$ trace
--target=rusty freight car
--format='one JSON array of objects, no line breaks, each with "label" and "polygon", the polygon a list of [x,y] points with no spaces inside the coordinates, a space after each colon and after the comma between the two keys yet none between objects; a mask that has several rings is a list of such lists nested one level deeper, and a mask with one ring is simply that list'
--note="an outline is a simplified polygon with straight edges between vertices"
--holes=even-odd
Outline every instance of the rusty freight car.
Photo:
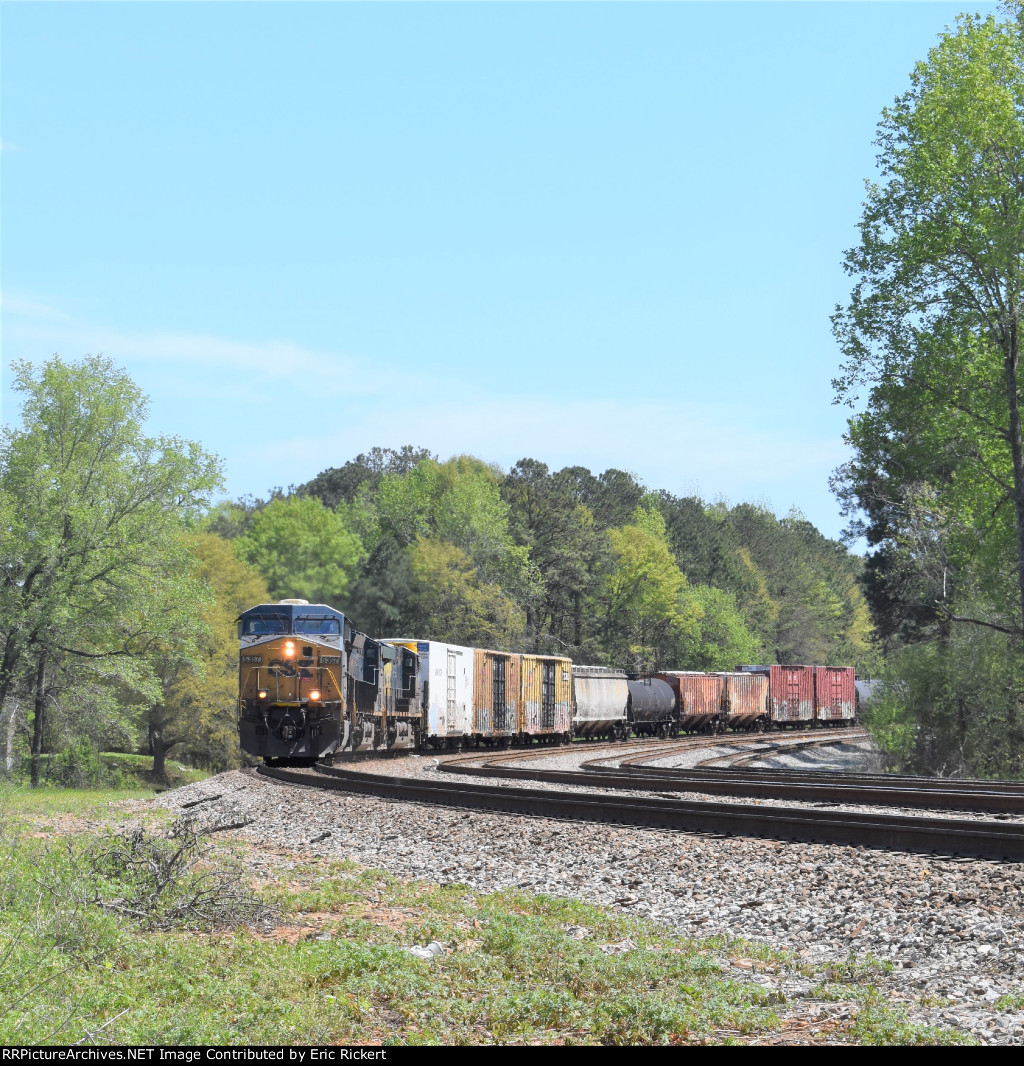
[{"label": "rusty freight car", "polygon": [[772,665],[769,669],[771,715],[772,723],[779,728],[799,728],[801,724],[811,722],[814,718],[815,695],[814,688],[814,666],[794,665],[790,666]]},{"label": "rusty freight car", "polygon": [[742,671],[720,673],[724,686],[722,703],[724,724],[728,729],[761,730],[769,724],[769,679],[766,673]]},{"label": "rusty freight car", "polygon": [[557,741],[570,741],[572,730],[572,664],[570,658],[524,654],[521,658],[520,670],[521,688],[519,704],[519,718],[517,731],[524,740]]},{"label": "rusty freight car", "polygon": [[857,704],[855,669],[851,667],[838,667],[818,666],[814,668],[815,682],[815,717],[818,721],[836,725],[851,722],[856,718]]},{"label": "rusty freight car", "polygon": [[712,732],[721,725],[724,680],[721,675],[692,671],[667,671],[655,675],[672,688],[677,704],[678,728],[685,732]]},{"label": "rusty freight car", "polygon": [[474,649],[474,674],[473,695],[474,717],[473,731],[476,738],[489,742],[497,741],[507,743],[519,732],[522,654]]}]

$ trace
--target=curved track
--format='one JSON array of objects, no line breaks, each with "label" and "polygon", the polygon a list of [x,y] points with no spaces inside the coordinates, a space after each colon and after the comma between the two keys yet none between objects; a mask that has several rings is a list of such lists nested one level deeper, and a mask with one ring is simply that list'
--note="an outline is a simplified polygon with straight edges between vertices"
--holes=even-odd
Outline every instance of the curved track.
[{"label": "curved track", "polygon": [[[734,835],[832,843],[1024,861],[1024,824],[899,814],[824,810],[817,808],[684,800],[661,796],[616,796],[605,793],[513,787],[456,780],[438,780],[374,774],[319,764],[312,771],[260,766],[260,774],[294,784],[490,811]],[[552,757],[549,750],[532,753],[518,752],[460,758],[438,766],[447,775],[481,776],[626,790],[698,791],[782,797],[778,791],[754,792],[746,790],[799,788],[799,782],[759,780],[761,772],[630,767],[559,770],[505,765],[510,762]],[[884,798],[880,786],[809,782],[797,798],[813,802],[860,802],[936,808],[955,795],[961,809],[1020,810],[1011,804],[1024,801],[1022,785],[999,790],[984,782],[958,783],[982,788],[920,788],[917,781],[905,788],[889,779]],[[693,747],[684,741],[662,746],[630,760],[633,764]],[[837,734],[813,739],[818,744],[850,739]],[[969,798],[980,804],[996,803],[995,795],[1004,806],[963,807]],[[927,793],[927,803],[903,802]],[[851,795],[849,788],[861,788],[866,799]],[[847,789],[839,800],[835,789]]]},{"label": "curved track", "polygon": [[[617,760],[605,757],[584,762],[579,770],[553,770],[502,765],[515,759],[454,761],[438,768],[446,772],[595,786],[608,789],[695,792],[711,794],[792,800],[823,804],[856,804],[1004,814],[1024,814],[1024,784],[908,778],[893,775],[809,774],[805,771],[761,769],[749,770],[704,768],[722,758],[745,762],[779,751],[787,751],[830,743],[820,739],[803,739],[788,743],[764,744],[755,754],[719,756],[691,768],[653,767],[642,765],[688,749],[667,747]],[[854,739],[865,734],[851,734],[833,740]]]}]

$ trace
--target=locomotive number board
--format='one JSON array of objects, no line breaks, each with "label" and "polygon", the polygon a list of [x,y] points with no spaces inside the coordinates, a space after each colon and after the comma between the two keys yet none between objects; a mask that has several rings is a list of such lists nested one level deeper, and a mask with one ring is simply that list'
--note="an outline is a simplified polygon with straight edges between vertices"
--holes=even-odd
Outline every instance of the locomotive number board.
[{"label": "locomotive number board", "polygon": [[241,662],[249,664],[262,664],[263,659],[262,655],[246,654],[241,654]]},{"label": "locomotive number board", "polygon": [[321,656],[319,660],[319,665],[340,665],[341,661],[341,656]]}]

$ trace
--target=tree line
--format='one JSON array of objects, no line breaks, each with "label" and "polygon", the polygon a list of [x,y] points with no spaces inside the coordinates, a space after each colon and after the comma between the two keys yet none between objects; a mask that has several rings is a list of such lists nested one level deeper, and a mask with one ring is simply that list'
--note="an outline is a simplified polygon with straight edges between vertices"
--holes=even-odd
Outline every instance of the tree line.
[{"label": "tree line", "polygon": [[168,755],[216,769],[236,765],[237,614],[255,603],[293,595],[333,605],[371,635],[424,637],[476,646],[555,653],[641,672],[662,668],[725,669],[750,660],[873,663],[866,604],[857,582],[862,563],[796,513],[781,519],[755,505],[726,506],[649,490],[626,471],[555,470],[525,458],[508,471],[463,454],[443,461],[421,448],[373,449],[289,491],[274,490],[266,499],[215,500],[222,489],[221,463],[194,441],[145,434],[147,400],[125,372],[100,356],[69,364],[56,356],[40,367],[13,365],[13,388],[22,400],[21,425],[5,427],[0,438],[0,750],[6,775],[25,767],[32,782],[80,780],[101,749],[151,753],[157,777],[164,776]]},{"label": "tree line", "polygon": [[997,16],[962,15],[911,73],[910,88],[881,113],[877,180],[868,183],[858,242],[844,257],[853,292],[831,320],[844,361],[834,382],[837,402],[850,404],[850,461],[836,472],[832,485],[851,520],[847,537],[867,539],[864,559],[825,537],[796,512],[780,519],[757,504],[726,505],[649,489],[624,470],[551,469],[527,457],[507,471],[466,455],[442,459],[419,448],[375,449],[264,500],[215,501],[222,487],[220,463],[193,442],[144,434],[146,400],[124,372],[102,359],[14,366],[14,389],[22,398],[22,424],[0,436],[0,769],[9,773],[23,752],[34,780],[73,765],[75,750],[143,745],[160,768],[169,750],[211,767],[238,760],[234,734],[235,645],[231,619],[255,601],[296,595],[340,607],[370,633],[550,652],[642,672],[667,666],[714,670],[750,661],[842,663],[885,678],[870,724],[895,766],[925,771],[1020,776],[1024,771],[1024,438],[1020,360],[1024,282],[1024,3],[1014,0]]},{"label": "tree line", "polygon": [[911,87],[883,112],[878,128],[879,180],[868,184],[858,245],[846,253],[845,266],[854,283],[849,304],[838,307],[832,323],[845,360],[835,383],[838,399],[857,410],[848,426],[853,458],[835,474],[834,487],[852,519],[850,533],[867,538],[865,590],[889,666],[884,698],[872,717],[878,735],[898,767],[952,774],[1020,776],[1024,771],[1024,451],[1022,440],[1021,322],[1024,268],[1024,7],[1008,2],[1001,17],[962,15],[911,73]]}]

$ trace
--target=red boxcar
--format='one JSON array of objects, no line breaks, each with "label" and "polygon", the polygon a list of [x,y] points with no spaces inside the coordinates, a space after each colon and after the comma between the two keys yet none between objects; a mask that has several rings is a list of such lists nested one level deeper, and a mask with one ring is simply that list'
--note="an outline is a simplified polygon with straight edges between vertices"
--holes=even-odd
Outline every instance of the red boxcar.
[{"label": "red boxcar", "polygon": [[749,672],[720,673],[725,683],[723,706],[725,710],[725,723],[729,728],[738,729],[760,728],[759,723],[763,724],[768,717],[769,706],[768,701],[769,683],[768,674]]},{"label": "red boxcar", "polygon": [[814,666],[788,666],[772,665],[769,670],[771,716],[774,723],[781,725],[809,722],[814,718]]},{"label": "red boxcar", "polygon": [[721,676],[699,672],[672,671],[660,673],[655,676],[671,685],[676,698],[679,716],[679,730],[686,731],[710,730],[717,724],[722,713],[723,680]]},{"label": "red boxcar", "polygon": [[853,721],[856,715],[856,706],[855,669],[851,667],[824,667],[820,666],[815,668],[815,716],[819,721],[838,722]]}]

